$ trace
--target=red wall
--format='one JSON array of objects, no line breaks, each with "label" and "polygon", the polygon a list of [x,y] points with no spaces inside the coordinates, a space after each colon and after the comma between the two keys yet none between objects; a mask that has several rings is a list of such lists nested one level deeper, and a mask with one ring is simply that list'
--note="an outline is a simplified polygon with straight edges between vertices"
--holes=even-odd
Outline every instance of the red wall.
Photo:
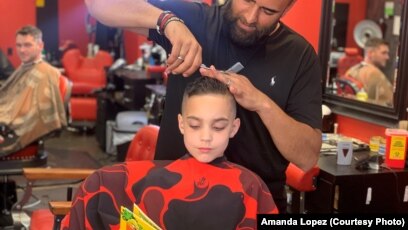
[{"label": "red wall", "polygon": [[31,0],[30,1],[24,0],[25,1],[15,0],[1,0],[0,7],[0,47],[3,52],[7,55],[7,51],[10,47],[12,50],[12,55],[7,56],[11,63],[16,67],[21,63],[15,51],[15,34],[18,29],[23,26],[29,24],[36,25],[36,18],[35,1]]},{"label": "red wall", "polygon": [[380,126],[375,124],[364,122],[363,121],[344,116],[340,115],[336,115],[336,120],[338,124],[338,133],[359,139],[367,143],[369,143],[370,137],[373,136],[381,136],[385,137],[385,131],[386,127]]},{"label": "red wall", "polygon": [[317,53],[319,40],[320,22],[321,12],[322,0],[301,0],[296,2],[290,11],[283,17],[282,21],[296,31],[305,37],[313,46]]},{"label": "red wall", "polygon": [[[293,29],[303,35],[314,47],[317,52],[318,48],[320,26],[320,23],[322,0],[301,0],[296,2],[292,9],[283,17],[282,21],[288,25]],[[349,25],[347,31],[347,37],[346,42],[348,47],[357,47],[353,37],[353,32],[354,28],[357,23],[365,18],[365,12],[367,0],[336,0],[336,2],[349,4],[349,14],[348,21]]]},{"label": "red wall", "polygon": [[[65,40],[73,40],[79,47],[83,55],[87,55],[87,45],[90,41],[89,36],[86,31],[85,21],[88,14],[86,6],[83,0],[59,0],[59,30],[60,44]],[[124,36],[125,58],[128,63],[133,63],[141,54],[139,47],[139,45],[148,40],[144,37],[128,31],[124,31]],[[95,19],[91,18],[91,22],[95,25]]]},{"label": "red wall", "polygon": [[353,32],[355,27],[358,22],[365,19],[366,17],[366,9],[367,1],[365,0],[357,0],[359,1],[353,0],[354,1],[348,0],[336,0],[336,2],[341,3],[345,3],[349,4],[349,12],[348,21],[347,36],[346,41],[347,47],[358,47],[355,41],[353,36]]},{"label": "red wall", "polygon": [[[23,25],[30,24],[36,25],[36,11],[35,0],[1,0],[0,9],[0,47],[6,55],[9,47],[13,49],[13,54],[8,57],[16,68],[20,63],[19,59],[15,53],[15,31]],[[89,38],[86,32],[85,21],[88,12],[83,0],[59,0],[58,4],[59,12],[59,44],[66,40],[71,40],[75,42],[81,50],[82,55],[87,55],[87,45],[89,42]],[[132,63],[141,55],[141,51],[139,49],[139,45],[146,41],[146,38],[126,31],[124,36],[125,42],[125,52],[128,63]]]},{"label": "red wall", "polygon": [[[36,9],[35,0],[1,0],[0,9],[0,47],[6,55],[8,47],[13,49],[13,54],[8,57],[15,67],[19,65],[20,61],[15,52],[15,31],[23,25],[30,24],[36,25]],[[73,40],[80,48],[83,54],[86,54],[88,39],[85,28],[85,18],[87,11],[83,0],[59,0],[59,31],[60,43],[67,39]],[[44,4],[48,4],[46,0]]]},{"label": "red wall", "polygon": [[87,54],[87,45],[89,41],[88,33],[87,35],[86,31],[85,20],[88,11],[84,2],[84,0],[59,0],[58,4],[59,10],[59,34],[60,44],[66,40],[72,40],[77,44],[80,49],[82,54],[85,55]]},{"label": "red wall", "polygon": [[125,58],[129,64],[134,63],[137,58],[141,56],[141,51],[139,47],[143,42],[147,42],[147,38],[145,37],[132,32],[126,31],[125,30],[124,37],[125,57]]}]

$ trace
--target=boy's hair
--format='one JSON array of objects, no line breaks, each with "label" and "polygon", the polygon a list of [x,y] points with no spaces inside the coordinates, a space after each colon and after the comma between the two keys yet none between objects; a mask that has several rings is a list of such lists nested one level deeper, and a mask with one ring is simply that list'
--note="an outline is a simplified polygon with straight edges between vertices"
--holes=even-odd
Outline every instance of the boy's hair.
[{"label": "boy's hair", "polygon": [[35,40],[40,41],[42,41],[42,31],[38,28],[34,26],[30,25],[28,25],[19,29],[16,33],[16,35],[21,35],[25,36],[29,35],[33,36]]},{"label": "boy's hair", "polygon": [[213,94],[226,96],[230,98],[231,103],[234,117],[235,117],[236,113],[236,102],[227,85],[223,83],[218,80],[208,77],[199,77],[193,81],[188,83],[186,87],[184,92],[182,105],[182,109],[183,111],[184,104],[187,99],[193,96],[200,95],[204,95]]}]

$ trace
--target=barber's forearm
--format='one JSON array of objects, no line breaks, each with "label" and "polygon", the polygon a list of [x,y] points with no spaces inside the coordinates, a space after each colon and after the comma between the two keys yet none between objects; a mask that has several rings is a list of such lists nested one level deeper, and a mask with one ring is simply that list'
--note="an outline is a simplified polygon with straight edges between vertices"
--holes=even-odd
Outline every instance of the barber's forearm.
[{"label": "barber's forearm", "polygon": [[104,24],[113,27],[123,27],[129,29],[154,29],[156,25],[159,16],[162,10],[158,8],[151,5],[144,0],[85,0],[85,2],[91,15],[99,21]]},{"label": "barber's forearm", "polygon": [[263,104],[262,108],[256,111],[267,128],[275,144],[278,149],[286,159],[306,171],[316,165],[320,151],[321,143],[321,131],[313,128],[305,124],[295,120],[289,116],[277,105],[273,101],[269,100]]}]

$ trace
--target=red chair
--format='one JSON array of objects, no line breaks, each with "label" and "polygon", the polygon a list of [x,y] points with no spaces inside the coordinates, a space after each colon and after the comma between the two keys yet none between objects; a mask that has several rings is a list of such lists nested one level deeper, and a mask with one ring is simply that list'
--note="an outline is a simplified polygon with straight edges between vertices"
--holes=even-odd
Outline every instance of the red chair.
[{"label": "red chair", "polygon": [[61,60],[62,64],[69,79],[73,82],[72,91],[72,97],[70,103],[70,122],[72,126],[87,128],[94,126],[96,120],[97,108],[97,100],[95,96],[95,91],[105,88],[107,83],[106,70],[109,67],[113,64],[113,58],[108,52],[101,50],[93,57],[83,57],[78,49],[71,49],[65,52]]},{"label": "red chair", "polygon": [[[93,57],[85,57],[80,53],[79,49],[71,49],[64,53],[61,62],[65,70],[66,76],[74,83],[73,90],[73,95],[92,94],[92,90],[98,89],[106,86],[106,73],[105,69],[109,67],[113,64],[113,58],[108,52],[101,50]],[[79,92],[75,90],[77,87],[83,90]],[[88,91],[82,91],[88,86]]]},{"label": "red chair", "polygon": [[305,192],[308,192],[316,190],[316,179],[320,171],[319,167],[315,166],[310,170],[306,172],[299,168],[295,165],[290,162],[286,170],[286,184],[292,191],[292,202],[291,209],[292,207],[291,213],[305,213]]},{"label": "red chair", "polygon": [[159,130],[159,126],[153,125],[146,125],[139,130],[135,135],[128,149],[126,156],[125,161],[132,161],[149,160],[153,160],[155,152],[156,146]]},{"label": "red chair", "polygon": [[[38,140],[33,142],[19,151],[9,154],[0,158],[0,169],[4,170],[2,175],[5,181],[8,181],[8,176],[11,175],[19,174],[24,171],[23,167],[38,167],[46,165],[48,157],[47,153],[44,149],[44,140],[46,137],[42,137]],[[63,76],[59,76],[59,87],[60,95],[65,106],[66,109],[70,96],[71,88],[71,84],[69,80]],[[47,138],[60,132],[57,130],[47,134]],[[0,189],[6,192],[3,194],[8,194],[6,186],[7,186],[5,182],[3,188],[3,185]],[[0,210],[3,212],[9,212],[6,210]],[[14,193],[10,190],[10,194]]]},{"label": "red chair", "polygon": [[110,67],[113,63],[113,59],[111,54],[105,51],[101,50],[99,51],[98,51],[94,57],[94,59],[97,67],[98,66],[100,68],[106,68]]},{"label": "red chair", "polygon": [[[43,137],[37,141],[34,142],[22,149],[14,153],[10,154],[6,156],[0,157],[0,168],[5,169],[11,169],[20,170],[24,167],[32,167],[45,165],[47,161],[47,155],[44,150],[44,142]],[[60,95],[66,110],[68,107],[68,103],[70,98],[72,83],[64,76],[60,76],[59,81],[59,85]],[[48,135],[53,135],[56,133],[52,132],[52,133]]]},{"label": "red chair", "polygon": [[60,76],[59,81],[59,88],[61,97],[64,103],[64,107],[66,111],[67,113],[69,108],[69,103],[72,91],[72,83],[68,78],[64,76]]},{"label": "red chair", "polygon": [[356,48],[345,48],[345,55],[340,58],[339,59],[337,63],[337,76],[341,76],[345,75],[345,74],[349,68],[363,61],[363,57],[359,54],[359,50]]},{"label": "red chair", "polygon": [[337,87],[337,94],[340,95],[344,96],[347,95],[356,95],[362,88],[363,90],[363,84],[359,81],[358,80],[346,75],[343,76],[338,78],[337,78],[334,80]]},{"label": "red chair", "polygon": [[[26,187],[22,197],[15,207],[16,210],[22,212],[24,207],[30,199],[35,181],[44,180],[57,180],[60,182],[63,180],[82,180],[94,172],[95,169],[62,168],[23,168],[23,174],[27,181]],[[67,187],[67,201],[49,201],[49,209],[38,209],[33,211],[31,215],[30,228],[32,230],[42,230],[59,229],[60,223],[62,219],[69,210],[71,206],[72,191],[73,187]]]}]

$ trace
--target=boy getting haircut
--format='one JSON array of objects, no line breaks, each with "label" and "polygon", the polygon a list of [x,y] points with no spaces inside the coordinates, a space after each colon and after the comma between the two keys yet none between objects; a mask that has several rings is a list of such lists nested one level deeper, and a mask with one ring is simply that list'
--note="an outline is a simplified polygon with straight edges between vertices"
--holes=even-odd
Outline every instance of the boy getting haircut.
[{"label": "boy getting haircut", "polygon": [[63,229],[104,229],[108,227],[112,229],[119,229],[121,214],[117,211],[124,207],[133,211],[133,204],[137,205],[150,219],[160,227],[164,229],[190,230],[211,229],[219,230],[232,229],[257,229],[257,214],[277,213],[278,210],[266,185],[257,175],[242,166],[229,162],[223,154],[230,138],[234,136],[239,127],[239,119],[235,118],[236,102],[224,84],[213,79],[202,77],[189,84],[186,89],[183,104],[183,113],[178,115],[180,131],[182,132],[188,153],[177,160],[133,161],[102,168],[89,177],[81,186],[75,198],[69,215],[63,219]]}]

